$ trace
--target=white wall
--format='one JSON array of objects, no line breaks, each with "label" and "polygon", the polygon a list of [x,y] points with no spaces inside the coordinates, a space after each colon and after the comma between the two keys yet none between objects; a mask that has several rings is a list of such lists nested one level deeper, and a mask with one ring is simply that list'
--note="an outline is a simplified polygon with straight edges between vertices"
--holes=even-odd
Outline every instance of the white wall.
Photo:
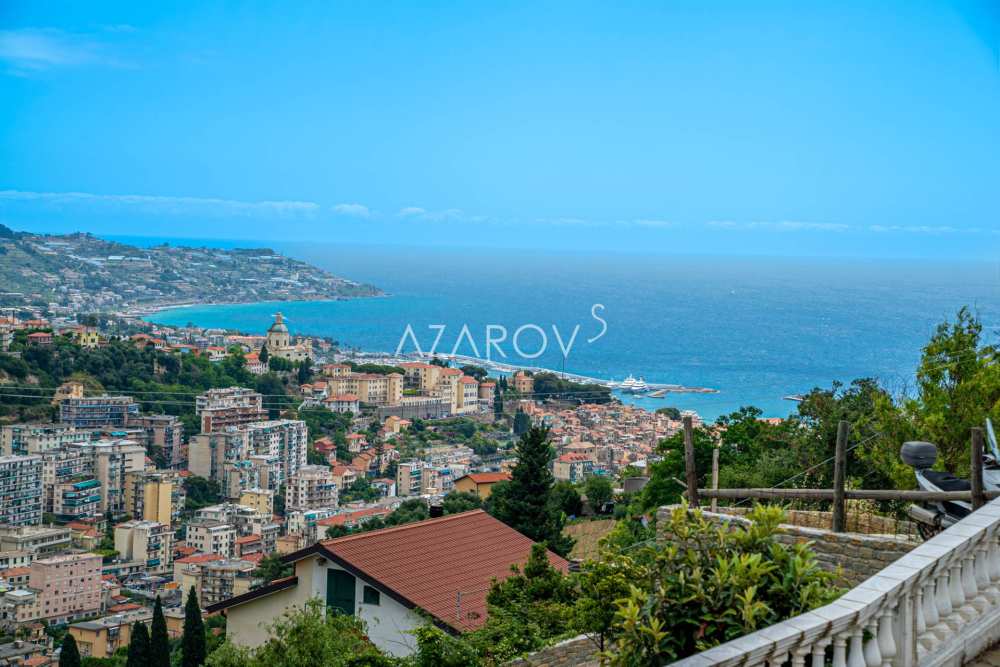
[{"label": "white wall", "polygon": [[[379,606],[363,604],[363,589],[367,582],[355,576],[355,586],[356,614],[366,625],[369,638],[380,649],[397,657],[404,657],[416,652],[416,638],[410,633],[426,622],[422,617],[393,599],[386,591],[374,586],[381,592]],[[322,591],[316,594],[325,601],[326,597],[326,569],[345,569],[331,562],[327,562],[325,566],[318,566],[323,571],[313,578],[314,582]]]}]

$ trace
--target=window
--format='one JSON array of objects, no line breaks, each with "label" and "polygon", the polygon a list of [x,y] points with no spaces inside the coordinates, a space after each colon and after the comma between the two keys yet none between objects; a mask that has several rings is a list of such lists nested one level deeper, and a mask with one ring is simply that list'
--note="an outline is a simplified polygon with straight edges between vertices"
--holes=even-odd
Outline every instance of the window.
[{"label": "window", "polygon": [[365,585],[363,589],[363,604],[378,605],[380,604],[380,592],[371,586]]}]

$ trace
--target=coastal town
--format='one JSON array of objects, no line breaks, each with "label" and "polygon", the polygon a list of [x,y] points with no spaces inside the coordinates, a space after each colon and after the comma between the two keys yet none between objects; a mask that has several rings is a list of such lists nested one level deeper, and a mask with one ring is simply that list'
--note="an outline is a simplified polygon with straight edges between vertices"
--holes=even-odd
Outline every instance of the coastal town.
[{"label": "coastal town", "polygon": [[16,232],[0,224],[0,306],[43,308],[55,315],[72,317],[77,313],[151,312],[164,307],[195,303],[239,303],[265,301],[326,300],[380,295],[378,288],[335,276],[304,262],[286,257],[270,249],[187,247],[163,244],[142,248],[81,233],[59,235]]},{"label": "coastal town", "polygon": [[[533,426],[546,427],[552,444],[551,476],[585,499],[588,480],[607,480],[607,488],[642,484],[647,466],[659,457],[656,444],[680,431],[685,416],[700,425],[697,415],[670,410],[650,412],[589,391],[535,392],[543,374],[520,371],[494,376],[472,363],[457,367],[441,357],[422,360],[342,353],[328,338],[292,335],[280,312],[257,333],[156,325],[129,315],[130,334],[49,312],[10,308],[0,320],[0,396],[6,408],[0,439],[0,632],[19,639],[21,655],[39,665],[51,652],[51,627],[72,634],[83,655],[103,659],[128,644],[130,626],[151,621],[153,600],[161,601],[171,636],[178,636],[184,607],[193,593],[206,618],[226,611],[230,635],[254,643],[236,601],[255,599],[274,588],[275,563],[299,564],[298,557],[335,537],[391,525],[408,511],[429,519],[427,531],[447,529],[435,521],[451,503],[472,511],[487,502],[494,487],[511,480],[517,439]],[[43,364],[56,353],[91,354],[123,350],[153,359],[150,378],[162,377],[170,366],[228,370],[244,378],[248,386],[218,386],[201,391],[151,388],[109,392],[81,373],[55,386],[43,386],[34,372],[20,373],[18,363]],[[474,574],[460,585],[479,588],[466,597],[470,608],[482,608],[495,567]],[[468,520],[503,544],[510,529],[483,513]],[[386,651],[407,654],[413,645],[398,634],[372,640]],[[526,555],[531,542],[514,532],[524,543],[506,556],[514,563]],[[475,548],[489,551],[497,546],[484,537]],[[583,510],[592,514],[606,509],[595,503]],[[388,584],[374,581],[372,590],[387,590]],[[456,623],[443,612],[441,622]]]}]

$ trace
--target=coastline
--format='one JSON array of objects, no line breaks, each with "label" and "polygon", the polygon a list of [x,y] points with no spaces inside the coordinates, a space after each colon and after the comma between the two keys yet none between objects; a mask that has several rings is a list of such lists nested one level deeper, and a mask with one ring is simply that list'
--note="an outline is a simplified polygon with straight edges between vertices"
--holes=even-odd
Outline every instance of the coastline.
[{"label": "coastline", "polygon": [[[518,371],[526,371],[534,373],[549,373],[574,382],[599,385],[614,390],[619,388],[619,384],[609,379],[562,371],[547,367],[494,361],[490,359],[466,355],[441,353],[435,356],[462,364],[478,365],[506,376]],[[333,303],[359,299],[387,297],[389,293],[383,293],[374,297],[347,297],[335,299],[292,299],[280,301],[224,302],[187,302],[180,304],[159,304],[155,308],[129,309],[129,315],[162,326],[177,326],[158,323],[149,318],[160,312],[187,308],[294,303]],[[720,394],[720,389],[701,386],[690,386],[672,383],[658,383],[650,382],[646,393],[625,393],[632,398],[666,399],[670,394]],[[358,357],[375,362],[388,364],[429,360],[429,356],[419,353],[408,353],[398,354],[384,350],[372,350],[359,348]],[[320,338],[329,338],[324,334],[303,332],[296,335]],[[233,327],[233,330],[243,334],[249,333]]]}]

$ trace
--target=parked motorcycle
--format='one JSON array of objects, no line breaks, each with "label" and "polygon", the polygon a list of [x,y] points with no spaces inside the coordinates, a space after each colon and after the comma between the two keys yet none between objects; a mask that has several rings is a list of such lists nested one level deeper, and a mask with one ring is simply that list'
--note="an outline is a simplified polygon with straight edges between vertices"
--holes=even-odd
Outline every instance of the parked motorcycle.
[{"label": "parked motorcycle", "polygon": [[[900,455],[903,462],[913,467],[918,487],[926,491],[969,491],[971,487],[969,480],[960,478],[948,472],[931,470],[937,459],[937,447],[932,442],[910,441],[902,445]],[[911,505],[907,511],[908,516],[914,521],[922,537],[927,539],[956,523],[973,512],[969,501],[934,501]],[[987,418],[986,427],[989,451],[984,453],[980,462],[983,472],[983,485],[985,490],[1000,490],[1000,451],[991,421]]]}]

